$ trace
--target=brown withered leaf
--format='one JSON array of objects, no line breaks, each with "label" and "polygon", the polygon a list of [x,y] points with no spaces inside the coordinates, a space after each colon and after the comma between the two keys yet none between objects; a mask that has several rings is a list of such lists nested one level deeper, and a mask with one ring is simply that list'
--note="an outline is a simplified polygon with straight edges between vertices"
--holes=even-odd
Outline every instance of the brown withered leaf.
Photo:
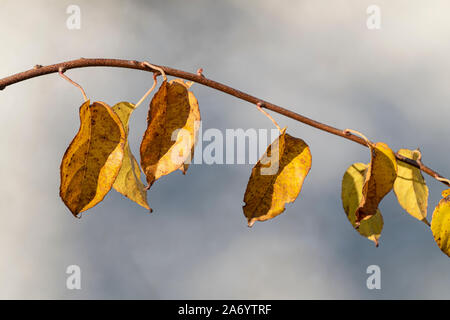
[{"label": "brown withered leaf", "polygon": [[385,143],[379,142],[374,144],[370,142],[368,143],[371,153],[371,161],[368,169],[365,175],[365,179],[362,192],[362,199],[355,213],[356,219],[355,223],[357,227],[363,219],[367,219],[373,216],[377,213],[378,206],[381,200],[392,190],[397,174],[397,164],[395,155],[389,147]]},{"label": "brown withered leaf", "polygon": [[383,219],[380,211],[377,208],[377,213],[371,217],[362,221],[361,222],[359,227],[355,224],[356,218],[355,213],[362,199],[362,191],[366,174],[368,169],[368,165],[361,163],[355,163],[349,167],[344,175],[342,182],[342,188],[341,195],[343,207],[348,219],[353,226],[359,233],[360,235],[365,237],[374,242],[377,247],[383,226]]},{"label": "brown withered leaf", "polygon": [[189,85],[178,79],[169,82],[164,81],[158,91],[154,96],[151,102],[147,121],[148,125],[140,146],[141,162],[142,169],[146,176],[149,187],[159,178],[172,172],[179,169],[185,173],[188,167],[187,163],[192,159],[194,148],[196,142],[200,119],[200,114],[197,100],[192,92],[188,91]]},{"label": "brown withered leaf", "polygon": [[128,140],[129,122],[130,115],[135,110],[135,105],[128,102],[120,102],[112,107],[113,111],[119,116],[124,128],[126,137],[127,137],[124,149],[124,158],[118,175],[112,187],[117,191],[148,210],[151,210],[147,201],[147,191],[141,179],[141,171],[139,165],[131,151]]},{"label": "brown withered leaf", "polygon": [[284,212],[286,203],[294,202],[300,192],[305,178],[309,172],[311,165],[311,155],[310,150],[306,143],[302,140],[291,136],[285,133],[285,128],[282,133],[269,147],[263,156],[254,167],[251,174],[244,197],[245,204],[243,207],[244,214],[248,221],[248,225],[251,226],[257,221],[264,221],[272,218]]},{"label": "brown withered leaf", "polygon": [[63,157],[60,169],[61,176],[60,195],[62,199],[74,216],[94,206],[102,200],[111,188],[119,172],[123,160],[125,140],[125,132],[119,118],[108,105],[102,102],[94,102],[91,106],[88,100],[80,108],[80,129],[66,151]]}]

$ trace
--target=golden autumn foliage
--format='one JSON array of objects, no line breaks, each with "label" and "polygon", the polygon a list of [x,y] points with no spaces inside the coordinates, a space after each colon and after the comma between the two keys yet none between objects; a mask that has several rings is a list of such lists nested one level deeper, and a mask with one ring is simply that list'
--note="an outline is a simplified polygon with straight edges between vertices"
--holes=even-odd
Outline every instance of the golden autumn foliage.
[{"label": "golden autumn foliage", "polygon": [[[80,108],[80,128],[64,154],[60,169],[61,182],[59,195],[74,216],[97,205],[112,188],[146,209],[151,210],[147,200],[147,191],[154,182],[163,176],[179,170],[185,174],[193,155],[200,123],[200,113],[197,99],[190,90],[191,83],[177,79],[170,81],[164,80],[150,102],[146,129],[140,145],[140,161],[142,171],[128,144],[129,118],[137,106],[128,102],[119,102],[111,108],[105,102],[84,102]],[[429,191],[420,169],[421,154],[418,150],[399,149],[397,156],[384,142],[372,143],[361,134],[370,150],[370,164],[354,163],[346,171],[342,180],[341,196],[343,208],[350,223],[359,234],[378,245],[384,222],[378,205],[392,189],[400,205],[412,216],[430,226],[427,220],[427,211]],[[278,126],[270,115],[261,110],[262,104],[258,103],[258,108],[270,118],[280,130],[280,135],[269,147],[253,168],[245,191],[243,211],[249,227],[257,221],[269,220],[286,211],[286,204],[294,202],[298,197],[312,165],[310,148],[302,139],[291,136]],[[431,230],[437,244],[444,253],[450,256],[450,189],[442,191],[443,198],[434,210],[431,226]],[[147,187],[141,179],[142,173],[146,175]],[[137,104],[146,99],[147,93]],[[404,158],[411,160],[408,164]],[[396,161],[398,157],[404,161]],[[156,82],[149,92],[156,86]]]},{"label": "golden autumn foliage", "polygon": [[80,108],[80,129],[64,154],[60,169],[61,175],[60,196],[72,213],[76,215],[94,206],[102,200],[111,188],[119,172],[124,155],[125,133],[119,118],[108,105],[102,102],[94,102],[91,106],[88,100]]},{"label": "golden autumn foliage", "polygon": [[441,200],[436,208],[435,208],[432,219],[431,228],[434,238],[436,242],[439,247],[446,255],[450,257],[450,196],[448,193],[449,190],[445,190],[448,192],[443,192],[443,196],[447,196]]},{"label": "golden autumn foliage", "polygon": [[369,218],[362,221],[359,226],[356,223],[356,211],[363,197],[363,186],[368,169],[368,165],[361,163],[355,163],[349,167],[344,175],[342,182],[342,191],[341,196],[344,210],[350,222],[357,231],[363,236],[374,242],[378,246],[379,240],[383,226],[383,218],[378,208],[375,215],[373,215]]},{"label": "golden autumn foliage", "polygon": [[[428,225],[430,225],[427,219],[428,195],[429,191],[421,172],[421,170],[408,164],[403,162],[398,162],[398,173],[394,185],[394,191],[400,205],[412,216]],[[418,160],[420,157],[420,152],[416,150],[401,149],[397,152],[401,155],[413,160]]]},{"label": "golden autumn foliage", "polygon": [[[147,201],[147,191],[141,179],[141,171],[138,163],[132,153],[127,139],[125,144],[123,161],[118,175],[112,187],[117,191],[148,210],[151,210]],[[127,102],[121,102],[113,106],[113,111],[119,116],[125,131],[126,138],[128,138],[129,122],[130,115],[135,110],[135,105]]]},{"label": "golden autumn foliage", "polygon": [[448,189],[443,191],[442,192],[442,197],[445,198],[449,196],[450,196],[450,189]]},{"label": "golden autumn foliage", "polygon": [[359,225],[362,220],[370,218],[377,213],[378,206],[381,200],[392,190],[397,174],[397,162],[394,154],[390,148],[386,144],[379,142],[374,144],[370,142],[368,143],[371,153],[371,161],[369,164],[365,177],[362,193],[362,197],[358,207],[355,212],[356,220],[356,225]]},{"label": "golden autumn foliage", "polygon": [[169,82],[164,81],[158,91],[154,96],[151,102],[147,120],[148,125],[140,146],[141,162],[142,169],[147,178],[147,183],[151,186],[157,179],[174,171],[180,169],[185,173],[188,167],[186,163],[190,161],[192,158],[197,133],[199,128],[200,114],[197,100],[191,91],[189,91],[189,85],[184,83],[180,80],[174,80]]},{"label": "golden autumn foliage", "polygon": [[255,166],[250,177],[244,197],[245,204],[243,208],[244,213],[247,218],[249,227],[257,221],[264,221],[272,218],[284,212],[286,203],[293,202],[297,197],[301,190],[305,178],[309,172],[311,165],[311,154],[309,148],[303,140],[291,136],[285,132],[284,128],[278,139],[275,140]]}]

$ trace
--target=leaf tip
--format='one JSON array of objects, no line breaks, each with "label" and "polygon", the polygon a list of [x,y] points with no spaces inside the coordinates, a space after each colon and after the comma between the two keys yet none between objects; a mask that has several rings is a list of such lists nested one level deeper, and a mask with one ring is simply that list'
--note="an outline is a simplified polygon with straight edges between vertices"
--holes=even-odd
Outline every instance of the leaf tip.
[{"label": "leaf tip", "polygon": [[154,182],[150,183],[146,186],[144,186],[144,190],[148,191],[151,187],[153,183]]},{"label": "leaf tip", "polygon": [[423,218],[421,221],[425,223],[428,227],[431,227],[431,225],[426,218]]}]

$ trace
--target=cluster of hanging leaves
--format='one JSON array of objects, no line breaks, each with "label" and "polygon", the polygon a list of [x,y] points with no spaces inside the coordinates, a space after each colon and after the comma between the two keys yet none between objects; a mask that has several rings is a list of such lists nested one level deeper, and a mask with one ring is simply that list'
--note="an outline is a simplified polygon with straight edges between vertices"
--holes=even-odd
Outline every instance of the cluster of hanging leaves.
[{"label": "cluster of hanging leaves", "polygon": [[[165,79],[151,101],[147,119],[147,127],[140,146],[140,165],[132,153],[128,141],[129,119],[136,106],[128,102],[121,102],[111,107],[103,102],[84,102],[80,108],[80,128],[63,156],[60,171],[61,177],[60,196],[75,217],[102,201],[111,188],[148,210],[152,210],[147,201],[147,190],[160,178],[178,170],[185,174],[193,157],[200,121],[200,113],[197,100],[190,90],[191,84],[180,79],[169,81]],[[427,219],[428,189],[420,170],[404,162],[397,161],[394,152],[383,142],[373,143],[367,140],[371,158],[369,164],[355,163],[348,168],[342,180],[342,201],[344,210],[351,224],[358,233],[372,241],[378,246],[383,226],[383,218],[378,205],[388,193],[393,190],[401,206],[412,216],[430,226],[436,242],[442,251],[450,256],[450,189],[442,193],[443,198],[434,211],[431,226]],[[271,144],[252,170],[245,193],[243,211],[249,225],[274,218],[284,212],[286,204],[296,201],[311,167],[311,153],[307,144],[301,139],[288,135],[284,127],[277,139]],[[422,154],[417,150],[400,149],[397,154],[413,160],[420,160]],[[146,178],[146,184],[140,179],[143,172]]]},{"label": "cluster of hanging leaves", "polygon": [[[442,193],[443,198],[434,211],[431,226],[427,219],[427,212],[429,191],[420,169],[401,161],[397,161],[394,152],[384,143],[374,143],[367,141],[371,154],[370,164],[356,163],[350,166],[345,173],[342,182],[342,203],[348,219],[355,229],[363,236],[374,242],[378,246],[383,224],[382,215],[378,207],[380,202],[392,189],[400,205],[413,217],[431,227],[436,242],[444,253],[450,256],[450,189]],[[421,161],[421,154],[419,150],[399,149],[398,154],[409,159],[417,161]]]},{"label": "cluster of hanging leaves", "polygon": [[104,103],[86,101],[80,108],[80,129],[65,153],[61,165],[61,175],[60,196],[75,217],[99,203],[112,188],[148,210],[152,210],[147,201],[147,190],[160,177],[179,169],[185,173],[191,160],[197,134],[200,114],[196,98],[189,90],[189,85],[178,79],[169,82],[164,81],[151,102],[148,114],[148,126],[143,138],[140,149],[141,165],[149,186],[145,186],[141,179],[141,168],[131,151],[128,141],[129,119],[135,108],[134,104],[127,102],[121,102],[111,107]]}]

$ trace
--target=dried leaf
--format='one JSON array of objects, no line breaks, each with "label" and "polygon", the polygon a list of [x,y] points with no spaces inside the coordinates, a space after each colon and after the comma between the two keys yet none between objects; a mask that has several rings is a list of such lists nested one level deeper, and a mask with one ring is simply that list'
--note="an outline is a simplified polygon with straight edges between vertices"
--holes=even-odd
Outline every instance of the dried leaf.
[{"label": "dried leaf", "polygon": [[243,207],[244,214],[247,218],[249,227],[257,221],[264,221],[273,218],[285,211],[285,204],[295,201],[302,188],[303,182],[311,167],[311,155],[310,150],[306,143],[302,140],[291,136],[285,133],[285,128],[282,133],[269,147],[263,156],[254,167],[248,183],[244,198],[245,205]]},{"label": "dried leaf", "polygon": [[358,227],[356,223],[356,218],[355,213],[362,199],[362,192],[368,165],[361,163],[355,163],[349,167],[344,175],[342,182],[342,194],[341,194],[344,211],[345,211],[348,219],[355,229],[363,236],[374,242],[378,247],[378,241],[380,237],[383,226],[383,219],[380,210],[377,209],[376,214],[367,219],[363,220]]},{"label": "dried leaf", "polygon": [[[426,218],[427,217],[428,195],[428,188],[422,175],[421,170],[406,163],[399,161],[398,164],[398,173],[394,185],[394,191],[400,205],[412,216],[428,225],[430,225]],[[420,152],[406,149],[401,149],[397,152],[401,155],[413,160],[418,160],[420,156]]]},{"label": "dried leaf", "polygon": [[392,189],[397,175],[397,164],[395,156],[391,149],[385,144],[380,142],[378,143],[369,143],[369,147],[371,152],[371,161],[365,177],[365,179],[362,191],[362,199],[355,213],[356,217],[356,225],[358,226],[363,219],[367,219],[376,214],[379,203]]},{"label": "dried leaf", "polygon": [[450,195],[448,195],[440,201],[438,205],[435,209],[432,217],[431,228],[434,238],[436,242],[439,247],[446,255],[450,257]]},{"label": "dried leaf", "polygon": [[189,85],[179,80],[173,80],[169,82],[164,81],[150,103],[150,108],[148,118],[148,126],[143,138],[140,149],[141,157],[141,165],[150,187],[158,178],[179,169],[185,173],[188,167],[187,163],[192,159],[194,148],[196,142],[200,119],[200,114],[197,101],[192,92],[188,91]]},{"label": "dried leaf", "polygon": [[102,200],[111,188],[119,172],[124,154],[125,132],[119,118],[108,105],[102,102],[94,102],[91,106],[87,100],[80,108],[80,129],[66,151],[62,160],[60,171],[61,175],[60,195],[66,206],[70,209],[74,216],[94,206]]},{"label": "dried leaf", "polygon": [[[147,191],[141,179],[141,171],[138,163],[132,153],[129,146],[128,139],[127,139],[125,144],[123,161],[118,175],[112,187],[117,191],[148,210],[151,210],[147,201]],[[128,137],[129,123],[130,114],[135,110],[135,105],[128,102],[120,102],[112,107],[113,111],[118,115],[124,128],[126,137]]]}]

